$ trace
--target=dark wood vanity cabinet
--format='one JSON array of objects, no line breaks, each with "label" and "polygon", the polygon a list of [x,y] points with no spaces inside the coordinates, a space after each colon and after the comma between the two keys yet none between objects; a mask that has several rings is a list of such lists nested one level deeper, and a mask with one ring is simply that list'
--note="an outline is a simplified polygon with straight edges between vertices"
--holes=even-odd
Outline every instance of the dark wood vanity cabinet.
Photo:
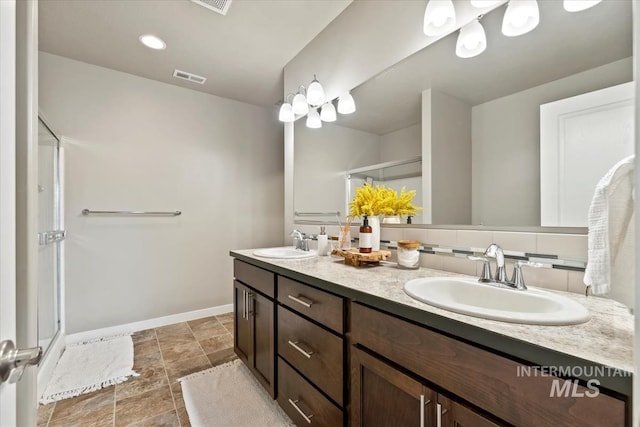
[{"label": "dark wood vanity cabinet", "polygon": [[473,410],[435,391],[417,379],[361,348],[353,347],[351,351],[351,404],[350,425],[354,427],[384,427],[407,426],[434,427],[495,427],[499,425]]},{"label": "dark wood vanity cabinet", "polygon": [[[413,418],[419,406],[414,403],[425,392],[421,381],[431,384],[437,392],[435,402],[443,411],[435,410],[436,418],[440,411],[441,423],[429,424],[425,421],[426,426],[489,426],[505,424],[526,427],[550,426],[559,427],[601,427],[628,426],[625,402],[601,391],[597,396],[589,397],[588,388],[576,384],[576,395],[552,396],[552,388],[555,381],[565,382],[565,379],[545,375],[524,377],[518,375],[527,365],[375,309],[352,302],[350,330],[352,344],[351,385],[352,425],[376,425],[363,423],[367,416],[366,410],[376,405],[363,406],[365,401],[374,400],[379,405],[391,405],[393,393],[392,385],[403,393],[403,405]],[[471,407],[480,408],[476,412]]]},{"label": "dark wood vanity cabinet", "polygon": [[631,425],[630,398],[603,388],[594,397],[584,382],[570,383],[573,394],[552,395],[552,386],[566,387],[565,382],[574,380],[542,375],[522,376],[517,373],[533,368],[524,361],[439,331],[426,325],[386,311],[382,307],[366,305],[336,293],[234,259],[235,351],[269,393],[298,426],[311,425],[333,427],[347,426],[362,427],[374,426],[479,427],[512,426],[525,427],[627,427]]},{"label": "dark wood vanity cabinet", "polygon": [[275,305],[273,298],[275,289],[275,274],[240,261],[234,260],[234,321],[234,350],[237,355],[249,368],[271,396],[275,398],[275,347],[274,343]]},{"label": "dark wood vanity cabinet", "polygon": [[342,426],[344,422],[344,387],[345,383],[344,366],[344,299],[329,293],[278,275],[277,343],[278,357],[278,403],[298,426],[310,424],[321,426],[334,427]]}]

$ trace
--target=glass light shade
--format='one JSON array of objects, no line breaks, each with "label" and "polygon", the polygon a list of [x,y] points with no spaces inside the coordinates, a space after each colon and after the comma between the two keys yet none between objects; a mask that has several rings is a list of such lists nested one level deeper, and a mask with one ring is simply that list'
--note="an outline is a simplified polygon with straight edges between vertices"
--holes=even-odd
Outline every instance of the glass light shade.
[{"label": "glass light shade", "polygon": [[283,122],[292,122],[295,120],[295,116],[293,112],[291,104],[285,102],[282,105],[279,112],[279,120]]},{"label": "glass light shade", "polygon": [[299,93],[294,96],[292,104],[292,110],[294,114],[303,115],[307,114],[309,111],[309,106],[306,98],[304,94]]},{"label": "glass light shade", "polygon": [[471,0],[470,2],[472,6],[476,7],[477,8],[483,8],[490,7],[497,4],[501,2],[501,0]]},{"label": "glass light shade", "polygon": [[429,0],[425,10],[423,31],[428,36],[438,36],[446,34],[450,32],[455,28],[456,22],[455,9],[452,0]]},{"label": "glass light shade", "polygon": [[475,20],[461,28],[456,45],[456,56],[463,58],[470,58],[478,55],[486,49],[487,43],[485,31],[478,20]]},{"label": "glass light shade", "polygon": [[580,11],[585,10],[594,6],[601,2],[603,0],[564,0],[563,5],[565,10],[571,12],[576,12]]},{"label": "glass light shade", "polygon": [[325,102],[325,98],[324,91],[320,83],[315,79],[311,83],[307,89],[307,101],[309,105],[315,106],[319,106]]},{"label": "glass light shade", "polygon": [[306,121],[306,126],[309,128],[315,128],[313,129],[321,128],[322,124],[320,116],[317,110],[317,109],[314,108],[309,110]]},{"label": "glass light shade", "polygon": [[338,104],[338,113],[343,114],[350,114],[356,111],[355,103],[353,98],[349,92],[339,97]]},{"label": "glass light shade", "polygon": [[539,24],[539,8],[536,0],[511,0],[508,4],[503,20],[502,27],[502,33],[506,36],[510,36],[510,37],[522,35],[534,29]]},{"label": "glass light shade", "polygon": [[333,104],[332,103],[328,103],[324,105],[323,105],[321,109],[320,117],[322,121],[327,122],[333,122],[337,120],[336,110]]}]

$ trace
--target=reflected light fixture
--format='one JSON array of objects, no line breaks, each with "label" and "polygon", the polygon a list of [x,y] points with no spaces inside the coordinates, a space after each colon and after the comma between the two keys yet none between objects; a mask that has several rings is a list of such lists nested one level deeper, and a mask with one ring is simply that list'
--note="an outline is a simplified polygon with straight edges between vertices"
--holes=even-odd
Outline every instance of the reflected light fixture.
[{"label": "reflected light fixture", "polygon": [[306,121],[306,126],[309,128],[317,129],[322,127],[322,122],[319,114],[316,108],[311,108],[308,113]]},{"label": "reflected light fixture", "polygon": [[325,98],[324,91],[322,86],[316,78],[314,73],[314,79],[309,85],[307,89],[307,101],[309,105],[314,106],[319,106],[325,102]]},{"label": "reflected light fixture", "polygon": [[163,40],[156,36],[149,34],[139,36],[140,42],[146,46],[152,49],[157,50],[162,50],[166,49],[166,44]]},{"label": "reflected light fixture", "polygon": [[320,115],[320,119],[325,122],[333,122],[337,120],[336,110],[332,102],[331,102],[324,104],[321,109]]},{"label": "reflected light fixture", "polygon": [[563,0],[563,6],[566,11],[572,12],[576,12],[580,11],[585,10],[594,6],[601,2],[603,0]]},{"label": "reflected light fixture", "polygon": [[472,21],[468,24],[461,28],[459,34],[456,45],[456,55],[461,58],[470,58],[478,55],[486,49],[487,43],[485,31],[480,22],[481,16],[477,19]]},{"label": "reflected light fixture", "polygon": [[506,36],[512,37],[522,35],[534,29],[539,24],[539,8],[536,0],[510,0],[507,7],[503,20],[502,27],[502,33]]},{"label": "reflected light fixture", "polygon": [[450,33],[455,28],[456,22],[456,18],[455,9],[452,0],[429,0],[425,9],[423,29],[426,36],[439,36]]},{"label": "reflected light fixture", "polygon": [[350,92],[346,92],[346,93],[340,96],[338,102],[338,106],[337,111],[341,114],[350,114],[356,111],[356,108],[354,100]]}]

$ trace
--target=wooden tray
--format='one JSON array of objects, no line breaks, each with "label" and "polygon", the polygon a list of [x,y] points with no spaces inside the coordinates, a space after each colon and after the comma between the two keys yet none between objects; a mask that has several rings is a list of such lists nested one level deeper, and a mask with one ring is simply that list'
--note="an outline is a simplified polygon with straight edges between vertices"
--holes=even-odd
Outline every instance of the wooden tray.
[{"label": "wooden tray", "polygon": [[354,248],[349,250],[342,250],[336,249],[332,250],[331,254],[334,255],[344,257],[346,265],[360,266],[362,264],[376,264],[383,260],[385,260],[392,255],[390,251],[374,251],[370,253],[362,253],[358,252],[358,249]]}]

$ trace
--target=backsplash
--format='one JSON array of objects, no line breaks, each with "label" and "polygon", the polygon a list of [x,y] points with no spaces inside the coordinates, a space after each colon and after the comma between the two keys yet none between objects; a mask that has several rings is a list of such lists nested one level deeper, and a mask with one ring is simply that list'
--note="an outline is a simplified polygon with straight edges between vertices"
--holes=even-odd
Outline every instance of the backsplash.
[{"label": "backsplash", "polygon": [[[504,251],[507,264],[507,271],[510,278],[514,263],[518,260],[530,260],[543,264],[543,268],[522,268],[526,284],[539,287],[584,294],[585,290],[583,279],[587,256],[587,234],[565,234],[522,232],[463,230],[449,229],[397,228],[381,227],[381,245],[393,251],[392,261],[395,260],[395,245],[398,240],[409,239],[421,242],[421,267],[478,276],[482,268],[482,263],[467,259],[468,255],[481,255],[492,242],[500,245]],[[299,230],[308,234],[318,234],[319,226],[315,225],[297,224]],[[327,234],[338,234],[338,226],[327,226]],[[358,237],[358,227],[351,227],[351,237]]]}]

